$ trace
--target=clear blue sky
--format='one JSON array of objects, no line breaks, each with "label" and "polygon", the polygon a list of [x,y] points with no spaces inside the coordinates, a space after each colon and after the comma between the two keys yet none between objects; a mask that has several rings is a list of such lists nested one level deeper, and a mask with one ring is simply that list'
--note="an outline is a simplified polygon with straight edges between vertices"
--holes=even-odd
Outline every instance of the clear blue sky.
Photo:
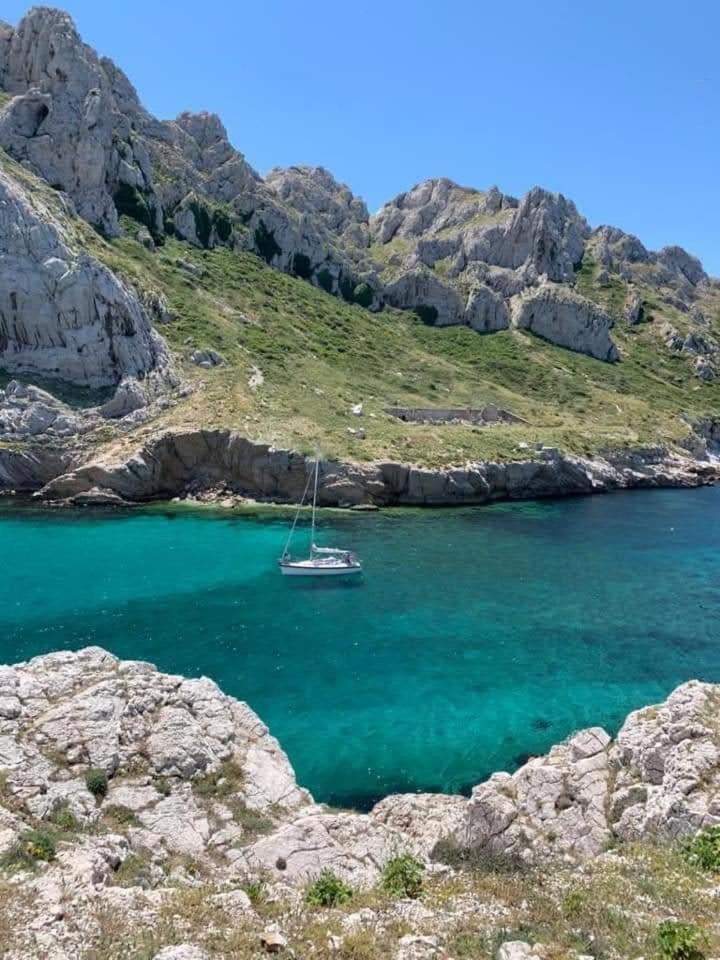
[{"label": "clear blue sky", "polygon": [[[720,276],[720,4],[715,0],[607,0],[603,3],[528,0],[427,2],[406,0],[283,0],[176,2],[68,0],[64,4],[86,40],[125,69],[150,111],[166,119],[185,109],[209,109],[221,114],[233,142],[262,173],[274,165],[323,164],[365,199],[371,209],[423,179],[443,175],[480,188],[496,183],[506,192],[521,194],[536,183],[570,196],[593,225],[610,222],[636,234],[651,248],[677,242],[702,258],[709,271]],[[13,0],[4,0],[1,17],[15,23],[29,5]]]}]

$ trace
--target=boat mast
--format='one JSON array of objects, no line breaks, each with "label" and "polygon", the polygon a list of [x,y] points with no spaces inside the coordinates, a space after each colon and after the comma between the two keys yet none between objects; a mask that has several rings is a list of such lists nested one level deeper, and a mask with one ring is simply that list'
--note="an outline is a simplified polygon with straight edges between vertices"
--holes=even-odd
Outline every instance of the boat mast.
[{"label": "boat mast", "polygon": [[312,515],[311,538],[311,556],[315,545],[315,530],[316,508],[318,486],[319,464],[319,456],[316,456],[315,470],[314,487],[313,498]]}]

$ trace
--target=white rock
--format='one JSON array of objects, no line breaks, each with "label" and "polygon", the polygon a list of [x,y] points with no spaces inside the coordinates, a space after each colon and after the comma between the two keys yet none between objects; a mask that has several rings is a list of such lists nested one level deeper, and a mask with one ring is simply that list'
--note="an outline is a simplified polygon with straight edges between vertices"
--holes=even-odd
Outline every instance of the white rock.
[{"label": "white rock", "polygon": [[167,946],[162,949],[154,956],[154,960],[210,960],[209,954],[204,950],[194,945],[188,944],[182,944],[173,946]]}]

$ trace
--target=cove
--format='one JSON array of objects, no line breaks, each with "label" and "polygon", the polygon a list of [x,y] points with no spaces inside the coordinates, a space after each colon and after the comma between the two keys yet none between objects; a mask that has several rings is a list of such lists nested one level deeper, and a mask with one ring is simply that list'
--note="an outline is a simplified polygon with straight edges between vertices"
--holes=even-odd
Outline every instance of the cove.
[{"label": "cove", "polygon": [[676,684],[691,678],[720,682],[720,487],[688,491],[653,491],[453,510],[394,510],[376,514],[322,513],[319,542],[353,547],[364,560],[365,573],[361,584],[282,578],[275,567],[292,519],[280,511],[254,516],[153,509],[122,512],[47,510],[6,501],[0,508],[0,662],[11,663],[48,651],[98,644],[123,657],[149,660],[165,671],[213,677],[226,692],[248,702],[281,741],[302,783],[321,801],[364,809],[391,791],[465,791],[495,770],[511,770],[580,727],[599,724],[614,733],[629,710],[663,699]]}]

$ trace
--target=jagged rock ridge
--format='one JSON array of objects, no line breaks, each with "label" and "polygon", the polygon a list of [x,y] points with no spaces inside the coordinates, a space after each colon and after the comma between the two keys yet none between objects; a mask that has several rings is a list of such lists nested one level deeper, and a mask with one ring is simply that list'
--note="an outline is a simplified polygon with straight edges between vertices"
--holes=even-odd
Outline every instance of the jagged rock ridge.
[{"label": "jagged rock ridge", "polygon": [[[15,29],[5,24],[0,35],[0,86],[14,96],[0,114],[0,145],[73,199],[80,215],[113,236],[119,232],[118,212],[139,220],[159,242],[166,230],[202,248],[222,244],[256,251],[274,266],[315,283],[327,291],[376,310],[385,302],[418,312],[428,323],[466,324],[484,333],[504,329],[522,309],[513,301],[519,294],[546,283],[574,285],[577,270],[586,256],[624,280],[668,286],[683,310],[690,310],[699,290],[709,281],[698,261],[676,246],[651,254],[637,239],[608,226],[592,230],[569,199],[535,187],[520,201],[493,188],[487,192],[464,188],[445,179],[427,181],[395,199],[370,218],[363,202],[322,168],[292,167],[261,178],[231,144],[220,119],[215,114],[181,114],[175,121],[159,122],[145,111],[127,78],[113,63],[82,43],[68,15],[49,8],[33,8]],[[587,334],[590,325],[606,338],[616,318],[597,307],[591,324],[585,306],[565,297],[555,311],[562,319],[526,327],[562,346],[608,361],[618,360],[617,347]],[[713,362],[706,357],[696,367],[703,380],[714,376]]]}]

